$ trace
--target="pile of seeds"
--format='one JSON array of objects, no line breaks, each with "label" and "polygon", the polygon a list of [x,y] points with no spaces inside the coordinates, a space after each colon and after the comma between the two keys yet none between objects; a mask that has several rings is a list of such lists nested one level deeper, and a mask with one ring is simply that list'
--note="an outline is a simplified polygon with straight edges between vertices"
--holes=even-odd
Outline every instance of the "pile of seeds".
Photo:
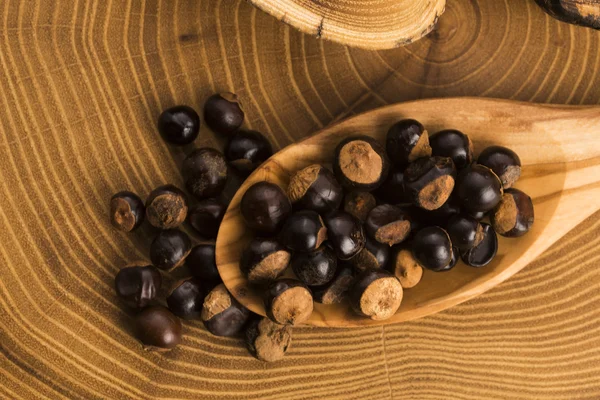
[{"label": "pile of seeds", "polygon": [[[264,294],[265,313],[274,322],[287,325],[301,324],[310,318],[315,301],[325,304],[347,303],[358,316],[382,321],[393,316],[401,305],[404,290],[415,287],[421,280],[425,270],[440,272],[454,268],[460,259],[469,267],[482,267],[489,264],[496,255],[498,246],[497,234],[509,237],[523,236],[531,228],[534,218],[532,201],[525,193],[512,187],[520,177],[521,163],[518,155],[506,147],[492,146],[484,149],[475,162],[472,142],[466,134],[456,130],[444,130],[430,136],[422,124],[407,118],[396,123],[388,130],[385,147],[369,136],[351,136],[341,141],[332,155],[332,169],[315,163],[295,172],[285,188],[269,182],[257,182],[246,190],[241,201],[241,212],[246,224],[256,235],[244,251],[240,261],[241,270],[251,285]],[[290,265],[295,278],[281,278]]]},{"label": "pile of seeds", "polygon": [[[137,312],[135,323],[137,336],[147,349],[170,350],[182,339],[182,319],[201,319],[208,331],[217,336],[236,336],[244,331],[248,351],[263,362],[282,359],[291,341],[291,327],[308,321],[315,302],[326,304],[347,303],[358,316],[382,321],[395,315],[401,304],[404,291],[420,283],[425,270],[440,272],[454,268],[460,260],[469,267],[484,267],[494,259],[498,246],[497,234],[509,237],[523,236],[531,228],[534,218],[531,198],[512,186],[520,178],[521,162],[512,150],[499,146],[487,147],[475,162],[470,137],[458,130],[444,130],[430,136],[420,122],[409,119],[399,121],[389,129],[384,146],[369,136],[351,136],[340,142],[332,156],[332,167],[314,164],[295,172],[286,188],[265,181],[252,184],[242,196],[240,207],[245,223],[256,235],[243,251],[239,267],[250,283],[264,295],[266,319],[252,314],[227,291],[216,268],[214,242],[194,244],[188,235],[179,228],[186,222],[204,239],[214,241],[227,206],[222,194],[231,171],[244,178],[272,155],[271,145],[261,133],[240,129],[245,116],[235,95],[229,93],[210,96],[204,107],[204,121],[214,132],[228,138],[224,153],[212,148],[193,149],[181,164],[186,192],[168,183],[150,192],[145,203],[133,192],[119,192],[110,200],[112,225],[126,233],[135,230],[145,221],[160,230],[151,243],[150,261],[124,267],[115,278],[116,293]],[[158,131],[172,145],[190,145],[199,136],[200,116],[190,107],[180,106],[168,109],[159,116]],[[190,277],[176,283],[162,306],[156,297],[162,283],[162,272],[185,266]],[[293,278],[281,278],[291,268]]]},{"label": "pile of seeds", "polygon": [[[204,121],[214,132],[227,138],[224,154],[213,148],[194,148],[183,161],[182,174],[187,193],[171,184],[166,184],[155,189],[147,196],[145,203],[134,193],[125,191],[115,194],[110,201],[110,215],[113,226],[124,232],[135,231],[145,221],[161,231],[152,239],[149,256],[150,262],[138,262],[121,269],[115,278],[115,289],[118,296],[136,312],[135,323],[136,336],[148,350],[170,350],[182,341],[182,319],[201,319],[209,332],[218,336],[236,336],[245,329],[248,350],[257,358],[267,361],[275,361],[283,356],[291,340],[290,329],[254,315],[236,301],[223,285],[216,266],[214,241],[228,204],[223,191],[232,171],[243,179],[273,154],[272,147],[268,140],[259,132],[240,129],[244,119],[244,113],[235,95],[225,93],[211,96],[204,106]],[[186,106],[176,106],[163,112],[158,119],[158,129],[164,140],[171,144],[181,146],[191,145],[198,136],[202,120],[193,108]],[[187,269],[186,273],[189,277],[178,282],[171,288],[164,302],[157,298],[163,279],[162,275],[181,267]],[[194,245],[192,240],[181,228],[185,222],[204,240]]]}]

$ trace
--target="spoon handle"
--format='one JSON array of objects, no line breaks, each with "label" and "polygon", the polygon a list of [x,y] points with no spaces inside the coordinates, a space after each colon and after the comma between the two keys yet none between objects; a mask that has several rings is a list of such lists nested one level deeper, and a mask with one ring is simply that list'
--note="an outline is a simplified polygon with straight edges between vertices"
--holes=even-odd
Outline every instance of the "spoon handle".
[{"label": "spoon handle", "polygon": [[[576,161],[564,164],[564,169],[542,178],[534,184],[543,194],[533,199],[537,214],[537,208],[556,202],[556,208],[551,216],[548,226],[544,235],[549,240],[555,241],[572,229],[592,214],[600,209],[600,157]],[[548,181],[554,176],[558,181],[563,180],[561,191],[552,192],[553,183]]]}]

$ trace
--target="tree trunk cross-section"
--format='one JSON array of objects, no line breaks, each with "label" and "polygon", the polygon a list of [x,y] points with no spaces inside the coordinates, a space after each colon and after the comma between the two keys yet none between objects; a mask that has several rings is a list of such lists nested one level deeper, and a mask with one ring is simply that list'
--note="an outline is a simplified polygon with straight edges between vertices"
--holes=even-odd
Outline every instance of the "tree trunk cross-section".
[{"label": "tree trunk cross-section", "polygon": [[331,40],[343,44],[368,49],[388,49],[406,45],[420,39],[431,31],[435,26],[445,9],[446,0],[393,0],[356,2],[348,2],[336,0],[250,0],[251,3],[282,21],[293,26],[310,35],[320,38]]},{"label": "tree trunk cross-section", "polygon": [[[0,265],[0,399],[282,399],[336,398],[343,399],[600,399],[600,268],[600,214],[593,215],[511,279],[467,303],[419,320],[389,326],[338,330],[295,328],[290,350],[283,361],[266,365],[250,357],[239,339],[213,338],[199,322],[185,323],[183,344],[168,354],[145,353],[133,338],[130,315],[116,297],[113,286],[116,272],[130,261],[147,258],[150,239],[146,229],[127,236],[112,229],[108,219],[110,195],[126,188],[145,197],[154,187],[170,182],[181,186],[179,166],[186,150],[170,148],[154,128],[160,111],[175,104],[187,104],[201,110],[205,98],[218,91],[238,92],[246,108],[246,127],[264,132],[277,150],[349,115],[397,102],[432,97],[478,96],[557,104],[596,105],[600,102],[600,32],[555,21],[530,0],[451,0],[432,33],[405,47],[376,52],[354,49],[303,34],[241,0],[5,0],[0,2]],[[203,125],[197,144],[222,148],[223,143]],[[163,296],[177,276],[166,277]]]}]

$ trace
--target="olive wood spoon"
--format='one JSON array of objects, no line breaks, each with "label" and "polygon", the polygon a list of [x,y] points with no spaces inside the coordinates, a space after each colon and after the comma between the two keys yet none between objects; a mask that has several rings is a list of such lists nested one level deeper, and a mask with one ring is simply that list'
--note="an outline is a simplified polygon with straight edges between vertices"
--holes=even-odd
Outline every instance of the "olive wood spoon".
[{"label": "olive wood spoon", "polygon": [[254,312],[264,316],[262,297],[259,292],[250,287],[240,271],[238,262],[242,250],[253,235],[241,218],[239,204],[243,193],[253,183],[264,180],[276,183],[285,189],[293,172],[314,163],[331,164],[335,145],[348,135],[363,134],[372,136],[383,142],[389,125],[403,118],[413,118],[421,121],[430,133],[449,128],[458,129],[469,135],[473,142],[476,155],[488,145],[502,145],[511,148],[519,155],[522,162],[522,176],[515,186],[531,196],[535,207],[535,222],[531,231],[521,238],[511,239],[499,236],[499,251],[495,259],[485,268],[473,268],[460,263],[453,270],[443,273],[426,271],[421,282],[413,288],[404,290],[404,298],[398,312],[389,320],[375,321],[354,315],[347,304],[325,305],[317,303],[307,324],[317,326],[344,327],[387,324],[414,319],[440,311],[467,300],[493,287],[518,272],[585,219],[600,208],[600,107],[581,107],[542,105],[479,98],[452,98],[416,101],[388,106],[353,117],[329,127],[303,141],[289,146],[277,153],[253,173],[244,183],[232,201],[222,223],[216,243],[216,259],[219,271],[226,286],[240,302]]}]

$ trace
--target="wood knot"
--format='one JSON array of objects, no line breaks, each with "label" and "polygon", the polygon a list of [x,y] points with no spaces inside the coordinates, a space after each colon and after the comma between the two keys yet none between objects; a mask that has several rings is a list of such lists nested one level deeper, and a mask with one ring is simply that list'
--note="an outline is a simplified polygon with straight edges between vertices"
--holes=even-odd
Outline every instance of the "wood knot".
[{"label": "wood knot", "polygon": [[198,41],[199,37],[199,35],[195,33],[191,33],[193,34],[183,34],[179,36],[179,41],[184,43],[189,42],[194,42]]}]

